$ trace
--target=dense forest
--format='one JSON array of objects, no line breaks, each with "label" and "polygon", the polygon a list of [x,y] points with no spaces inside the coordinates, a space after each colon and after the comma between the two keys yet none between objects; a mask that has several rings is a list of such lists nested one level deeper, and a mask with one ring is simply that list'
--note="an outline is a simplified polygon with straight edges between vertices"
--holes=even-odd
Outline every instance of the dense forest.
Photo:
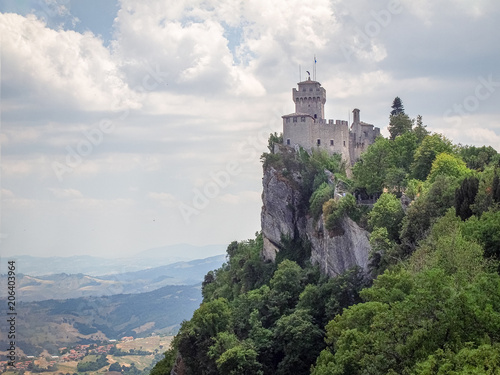
[{"label": "dense forest", "polygon": [[[301,173],[301,187],[309,198],[304,204],[304,214],[317,219],[322,216],[327,227],[333,234],[338,219],[346,215],[371,233],[370,275],[355,268],[336,278],[325,277],[309,260],[307,240],[283,239],[275,263],[261,261],[262,235],[257,233],[255,239],[231,243],[227,249],[227,261],[221,268],[207,274],[202,288],[203,302],[190,320],[183,323],[170,349],[152,371],[151,375],[169,374],[176,361],[178,374],[253,374],[496,374],[500,373],[500,280],[498,263],[500,256],[500,156],[493,148],[456,145],[443,135],[429,132],[420,116],[413,120],[405,113],[400,98],[395,99],[390,116],[389,138],[378,137],[348,173],[339,156],[316,152],[273,153],[275,143],[281,143],[280,135],[272,134],[269,141],[269,152],[262,156],[264,169],[274,167],[286,178],[290,173]],[[341,198],[334,198],[334,190],[328,182],[328,175],[332,175],[350,192]],[[356,204],[360,197],[378,198],[372,206]]]}]

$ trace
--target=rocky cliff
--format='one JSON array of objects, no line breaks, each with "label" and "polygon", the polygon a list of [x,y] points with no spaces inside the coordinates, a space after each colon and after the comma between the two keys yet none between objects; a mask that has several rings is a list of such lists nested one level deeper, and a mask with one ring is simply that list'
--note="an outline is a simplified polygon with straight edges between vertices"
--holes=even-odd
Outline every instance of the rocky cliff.
[{"label": "rocky cliff", "polygon": [[[370,248],[368,239],[370,234],[346,216],[342,218],[335,233],[325,230],[322,216],[316,221],[306,213],[310,197],[305,196],[301,188],[302,178],[299,172],[288,171],[284,172],[268,166],[264,169],[261,219],[264,242],[264,247],[262,255],[264,259],[274,261],[280,249],[282,236],[297,240],[307,241],[311,246],[311,259],[314,264],[319,264],[321,271],[330,276],[336,276],[355,266],[361,267],[368,276],[368,264]],[[333,176],[329,175],[330,183],[333,183]]]}]

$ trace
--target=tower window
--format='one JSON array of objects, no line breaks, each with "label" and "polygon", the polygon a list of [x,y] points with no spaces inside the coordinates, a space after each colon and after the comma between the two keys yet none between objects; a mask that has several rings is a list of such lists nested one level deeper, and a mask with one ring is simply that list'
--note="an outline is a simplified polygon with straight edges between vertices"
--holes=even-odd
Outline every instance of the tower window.
[{"label": "tower window", "polygon": [[301,122],[305,122],[305,118],[303,115],[301,118]]},{"label": "tower window", "polygon": [[330,146],[334,146],[334,141],[332,138],[330,141]]},{"label": "tower window", "polygon": [[290,122],[290,118],[286,118],[286,123],[289,123]]},{"label": "tower window", "polygon": [[290,139],[287,139],[287,145],[290,145]]},{"label": "tower window", "polygon": [[297,117],[293,117],[293,121],[294,123],[297,122]]},{"label": "tower window", "polygon": [[346,142],[344,140],[343,142],[343,146],[345,147],[346,146]]},{"label": "tower window", "polygon": [[321,144],[321,140],[319,139],[317,139],[317,146],[320,146]]},{"label": "tower window", "polygon": [[317,119],[317,114],[314,114],[314,118]]}]

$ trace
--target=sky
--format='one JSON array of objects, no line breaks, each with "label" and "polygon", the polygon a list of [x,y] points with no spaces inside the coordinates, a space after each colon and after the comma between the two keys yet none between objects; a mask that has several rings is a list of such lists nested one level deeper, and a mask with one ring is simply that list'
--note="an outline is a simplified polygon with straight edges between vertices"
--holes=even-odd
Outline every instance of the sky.
[{"label": "sky", "polygon": [[500,3],[494,0],[392,0],[388,1],[296,0],[143,0],[8,0],[0,2],[1,126],[1,255],[65,256],[82,254],[107,257],[127,256],[149,248],[181,243],[196,245],[221,244],[252,238],[260,228],[262,178],[261,153],[266,151],[268,134],[282,131],[281,115],[294,112],[291,89],[312,70],[316,56],[316,78],[326,90],[325,118],[348,120],[353,108],[361,109],[361,120],[379,126],[385,136],[393,98],[399,95],[410,118],[420,114],[429,130],[442,133],[456,143],[491,146],[500,151],[500,50],[498,46]]}]

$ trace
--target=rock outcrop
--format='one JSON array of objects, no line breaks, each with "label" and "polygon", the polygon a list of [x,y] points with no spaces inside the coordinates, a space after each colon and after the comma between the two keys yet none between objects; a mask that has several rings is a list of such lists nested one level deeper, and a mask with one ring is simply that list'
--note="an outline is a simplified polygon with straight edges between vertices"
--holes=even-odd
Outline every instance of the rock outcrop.
[{"label": "rock outcrop", "polygon": [[301,191],[301,177],[299,173],[287,172],[286,177],[279,171],[272,167],[268,167],[264,170],[262,199],[263,203],[261,218],[264,247],[262,255],[265,260],[274,261],[279,250],[282,236],[298,240],[307,240],[311,245],[311,260],[314,264],[318,264],[323,273],[332,276],[338,275],[355,266],[361,267],[367,276],[370,247],[368,239],[370,234],[347,217],[342,218],[338,226],[339,230],[333,234],[325,229],[322,215],[317,221],[307,215],[307,210],[309,197],[304,197]]}]

